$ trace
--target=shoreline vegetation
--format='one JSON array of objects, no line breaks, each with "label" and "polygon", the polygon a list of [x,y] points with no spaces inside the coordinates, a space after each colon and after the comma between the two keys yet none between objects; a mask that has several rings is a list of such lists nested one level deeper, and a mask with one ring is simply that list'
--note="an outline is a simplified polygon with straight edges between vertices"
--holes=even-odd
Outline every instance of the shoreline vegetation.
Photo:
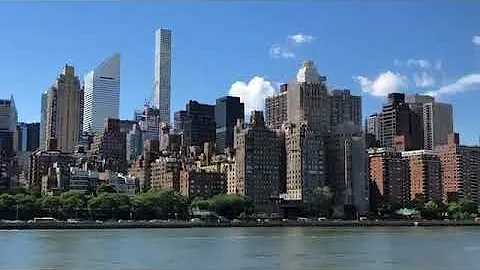
[{"label": "shoreline vegetation", "polygon": [[361,221],[355,220],[328,220],[322,221],[274,220],[266,222],[264,221],[249,221],[227,222],[207,222],[175,221],[107,221],[103,222],[95,221],[77,221],[73,222],[57,221],[45,223],[11,222],[0,221],[0,230],[45,230],[50,229],[54,230],[65,229],[130,229],[153,228],[217,228],[240,227],[430,227],[453,226],[480,226],[480,222],[472,220],[422,220],[418,221],[412,220],[365,220]]},{"label": "shoreline vegetation", "polygon": [[333,194],[328,187],[315,188],[312,202],[306,203],[292,213],[272,212],[268,214],[255,211],[255,205],[244,196],[220,194],[207,197],[190,199],[172,190],[158,190],[152,189],[145,192],[134,194],[117,193],[111,186],[100,186],[98,189],[86,192],[71,191],[52,196],[48,195],[41,195],[39,190],[22,188],[5,190],[0,195],[0,229],[100,229],[133,228],[179,228],[202,227],[307,227],[311,226],[326,227],[416,226],[467,226],[480,225],[477,206],[473,201],[466,199],[446,203],[429,201],[417,197],[408,208],[403,209],[394,205],[380,205],[376,211],[364,216],[343,216],[335,215],[333,209]]}]

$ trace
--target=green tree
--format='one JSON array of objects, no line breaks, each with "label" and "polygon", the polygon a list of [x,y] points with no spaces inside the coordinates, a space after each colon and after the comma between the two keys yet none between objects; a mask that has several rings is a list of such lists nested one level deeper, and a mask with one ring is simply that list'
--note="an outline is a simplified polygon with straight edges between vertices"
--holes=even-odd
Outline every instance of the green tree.
[{"label": "green tree", "polygon": [[5,193],[0,195],[0,218],[3,219],[14,219],[15,217],[15,213],[16,203],[15,196],[8,194]]},{"label": "green tree", "polygon": [[423,209],[423,210],[421,213],[422,217],[426,218],[427,219],[439,219],[441,215],[439,206],[436,202],[432,201],[428,201],[430,202],[425,203]]},{"label": "green tree", "polygon": [[333,205],[333,199],[334,195],[330,188],[328,186],[325,186],[321,187],[316,187],[312,192],[312,206],[313,214],[318,215],[324,216],[325,217],[329,217],[331,213],[331,209]]},{"label": "green tree", "polygon": [[89,199],[88,204],[92,217],[103,220],[110,219],[130,219],[131,199],[128,195],[119,193],[102,193],[97,196]]},{"label": "green tree", "polygon": [[27,195],[20,193],[19,193],[14,196],[15,198],[16,205],[18,205],[18,218],[24,220],[31,219],[40,213],[40,206],[38,205],[37,198],[33,195]]},{"label": "green tree", "polygon": [[246,198],[236,195],[230,195],[221,194],[211,197],[211,210],[215,212],[220,215],[229,219],[233,219],[239,216],[240,214],[249,212],[251,205]]},{"label": "green tree", "polygon": [[102,193],[117,193],[117,191],[111,186],[109,185],[103,184],[99,186],[97,190],[97,194]]},{"label": "green tree", "polygon": [[61,193],[60,198],[62,211],[63,215],[67,218],[78,218],[79,212],[81,212],[85,207],[85,197],[83,193],[75,191],[71,191],[69,192]]},{"label": "green tree", "polygon": [[59,217],[60,211],[62,204],[61,199],[57,196],[44,196],[38,199],[38,201],[43,213],[44,213],[48,216],[52,217],[57,218]]},{"label": "green tree", "polygon": [[458,202],[452,201],[448,203],[447,212],[449,217],[453,219],[463,219],[463,213],[461,205]]},{"label": "green tree", "polygon": [[200,210],[212,210],[212,201],[208,199],[199,198],[195,198],[192,203],[191,205],[193,208],[197,208]]},{"label": "green tree", "polygon": [[462,199],[459,201],[460,207],[461,205],[462,212],[470,214],[477,214],[478,212],[478,206],[473,200],[469,199]]}]

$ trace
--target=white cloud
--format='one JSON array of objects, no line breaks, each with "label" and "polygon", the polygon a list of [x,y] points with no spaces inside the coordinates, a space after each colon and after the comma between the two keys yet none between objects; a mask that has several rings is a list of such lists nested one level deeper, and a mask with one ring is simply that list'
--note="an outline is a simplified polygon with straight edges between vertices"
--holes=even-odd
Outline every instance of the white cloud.
[{"label": "white cloud", "polygon": [[460,93],[471,90],[480,90],[480,74],[470,74],[462,77],[455,82],[451,84],[442,87],[437,90],[428,92],[426,94],[437,97],[439,96],[448,95],[453,95],[459,93]]},{"label": "white cloud", "polygon": [[245,104],[245,110],[246,114],[250,114],[254,110],[263,110],[264,106],[264,102],[265,98],[274,94],[275,90],[270,82],[265,80],[261,77],[255,76],[247,83],[240,81],[238,81],[232,84],[229,91],[229,95],[234,96],[240,97],[241,101]]},{"label": "white cloud", "polygon": [[480,36],[478,35],[476,35],[472,37],[472,41],[474,45],[479,46],[480,46]]},{"label": "white cloud", "polygon": [[315,39],[314,37],[310,35],[306,35],[301,33],[299,33],[294,35],[290,35],[289,34],[288,39],[295,43],[310,43]]},{"label": "white cloud", "polygon": [[405,90],[408,85],[408,81],[406,77],[400,74],[387,71],[387,72],[379,74],[373,81],[367,77],[361,76],[357,76],[352,79],[356,80],[360,84],[362,91],[370,94],[373,96],[383,97],[388,95],[389,93],[398,92]]},{"label": "white cloud", "polygon": [[414,74],[414,77],[415,85],[420,88],[426,88],[431,87],[435,85],[435,78],[431,75],[426,72],[422,72],[420,73]]},{"label": "white cloud", "polygon": [[442,70],[442,64],[443,64],[441,59],[437,59],[439,60],[436,60],[435,65],[435,69],[438,70]]},{"label": "white cloud", "polygon": [[269,51],[271,57],[274,58],[294,58],[295,56],[296,55],[292,52],[278,45],[272,45],[272,46]]},{"label": "white cloud", "polygon": [[[428,60],[422,59],[409,59],[405,61],[402,61],[398,59],[394,59],[393,63],[394,63],[395,66],[399,66],[416,67],[424,69],[428,69],[432,67],[433,65]],[[441,65],[441,60],[436,60],[435,67],[436,69],[439,62],[440,61],[440,67]]]},{"label": "white cloud", "polygon": [[408,67],[409,66],[416,66],[422,68],[430,68],[431,66],[430,62],[424,59],[408,59],[406,63]]}]

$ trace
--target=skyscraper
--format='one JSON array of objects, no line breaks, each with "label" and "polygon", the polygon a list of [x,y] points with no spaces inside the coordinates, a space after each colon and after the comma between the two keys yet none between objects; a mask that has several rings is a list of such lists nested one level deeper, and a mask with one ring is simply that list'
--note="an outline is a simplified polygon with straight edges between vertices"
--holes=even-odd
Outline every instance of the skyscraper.
[{"label": "skyscraper", "polygon": [[423,113],[424,149],[434,149],[436,146],[448,144],[448,138],[449,134],[453,133],[453,110],[451,104],[435,102],[432,102],[423,104]]},{"label": "skyscraper", "polygon": [[288,84],[287,97],[287,117],[289,123],[294,123],[307,122],[310,130],[320,131],[323,134],[329,133],[331,124],[330,121],[331,112],[330,114],[330,97],[327,90],[325,76],[320,76],[315,67],[313,61],[306,61],[301,69],[299,69],[296,80]]},{"label": "skyscraper", "polygon": [[236,124],[238,119],[244,120],[244,104],[240,102],[240,97],[225,96],[216,100],[215,111],[216,133],[216,153],[223,153],[225,148],[233,148],[234,144],[234,128]]},{"label": "skyscraper", "polygon": [[46,92],[46,108],[42,108],[46,115],[41,117],[45,122],[42,138],[44,138],[44,144],[47,150],[59,150],[63,152],[73,152],[75,146],[78,142],[81,129],[81,118],[82,108],[81,108],[83,92],[80,86],[80,82],[74,71],[74,67],[66,65],[53,86]]},{"label": "skyscraper", "polygon": [[46,120],[47,114],[47,95],[48,91],[46,91],[42,93],[41,100],[41,118],[40,123],[39,148],[43,150],[46,150],[46,137],[45,139],[46,131],[46,126],[47,118]]},{"label": "skyscraper", "polygon": [[41,123],[18,123],[17,126],[17,143],[16,141],[18,151],[27,151],[31,152],[37,150],[39,147],[40,124]]},{"label": "skyscraper", "polygon": [[316,130],[311,130],[306,122],[300,122],[296,123],[289,123],[285,124],[285,130],[286,166],[286,194],[285,199],[290,200],[306,202],[310,202],[312,193],[315,188],[326,185],[326,162],[324,142],[323,138],[320,132]]},{"label": "skyscraper", "polygon": [[105,60],[98,66],[84,77],[85,85],[83,121],[83,131],[90,132],[98,132],[103,130],[106,119],[108,118],[119,119],[120,88],[120,54],[115,54]]},{"label": "skyscraper", "polygon": [[0,102],[0,156],[11,157],[14,153],[14,134],[16,130],[17,115],[17,111],[13,97],[12,95],[10,99],[1,99]]},{"label": "skyscraper", "polygon": [[202,104],[195,101],[190,100],[186,107],[187,114],[186,119],[184,123],[183,146],[187,147],[194,146],[198,146],[203,147],[205,142],[209,142],[214,143],[216,135],[215,132],[215,106],[206,104]]},{"label": "skyscraper", "polygon": [[178,134],[182,134],[184,130],[184,126],[186,119],[187,115],[187,111],[183,110],[182,110],[175,112],[174,119],[174,133]]},{"label": "skyscraper", "polygon": [[351,90],[345,89],[343,90],[333,90],[331,96],[331,106],[330,104],[331,112],[331,130],[333,131],[337,125],[347,122],[352,123],[360,127],[362,121],[361,100],[360,96],[351,95]]},{"label": "skyscraper", "polygon": [[282,84],[280,87],[280,93],[276,94],[265,99],[265,110],[266,116],[265,114],[266,122],[267,126],[273,129],[281,129],[282,125],[287,121],[287,96],[288,84]]},{"label": "skyscraper", "polygon": [[153,105],[160,110],[160,121],[166,123],[170,123],[171,89],[171,30],[160,28],[155,32],[155,81],[154,100]]},{"label": "skyscraper", "polygon": [[392,148],[397,147],[396,142],[403,141],[403,146],[401,147],[410,150],[411,131],[410,130],[410,110],[408,105],[405,101],[405,95],[402,93],[392,93],[388,95],[388,102],[383,107],[381,118],[381,145],[384,147],[388,147]]},{"label": "skyscraper", "polygon": [[381,115],[374,113],[367,118],[366,123],[366,130],[365,130],[367,134],[371,134],[374,135],[375,139],[379,140],[380,138],[381,127],[380,125]]},{"label": "skyscraper", "polygon": [[346,122],[337,125],[326,141],[328,173],[328,177],[329,186],[335,191],[335,203],[338,207],[335,211],[352,216],[354,210],[361,214],[368,212],[368,182],[366,174],[366,165],[365,146],[364,139],[362,135],[361,126],[350,122]]},{"label": "skyscraper", "polygon": [[235,165],[235,182],[232,189],[237,194],[245,196],[251,200],[255,206],[256,211],[260,212],[265,211],[272,198],[278,198],[280,189],[281,163],[281,138],[277,132],[267,128],[264,121],[263,113],[260,111],[253,111],[251,115],[250,125],[245,128],[239,123],[235,128],[235,148],[236,152]]}]

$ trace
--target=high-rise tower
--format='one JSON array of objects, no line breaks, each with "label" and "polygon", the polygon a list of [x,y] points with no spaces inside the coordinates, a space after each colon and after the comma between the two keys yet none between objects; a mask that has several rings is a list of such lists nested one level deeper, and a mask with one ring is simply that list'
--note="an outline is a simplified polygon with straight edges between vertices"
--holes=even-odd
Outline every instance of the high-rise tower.
[{"label": "high-rise tower", "polygon": [[160,122],[170,123],[171,83],[171,30],[160,28],[155,32],[155,83],[153,105],[160,110]]},{"label": "high-rise tower", "polygon": [[41,100],[46,102],[42,106],[42,113],[45,112],[45,116],[40,117],[45,121],[42,137],[45,141],[43,145],[48,149],[56,149],[65,152],[73,152],[75,146],[78,142],[81,129],[81,116],[82,110],[81,105],[82,103],[83,91],[80,86],[80,82],[74,71],[74,67],[66,65],[61,75],[60,74],[55,83],[46,93],[46,101],[43,94]]},{"label": "high-rise tower", "polygon": [[98,66],[87,74],[84,79],[85,83],[83,122],[83,131],[90,132],[98,132],[103,130],[106,119],[108,118],[119,119],[120,88],[120,54],[115,54],[105,60]]}]

